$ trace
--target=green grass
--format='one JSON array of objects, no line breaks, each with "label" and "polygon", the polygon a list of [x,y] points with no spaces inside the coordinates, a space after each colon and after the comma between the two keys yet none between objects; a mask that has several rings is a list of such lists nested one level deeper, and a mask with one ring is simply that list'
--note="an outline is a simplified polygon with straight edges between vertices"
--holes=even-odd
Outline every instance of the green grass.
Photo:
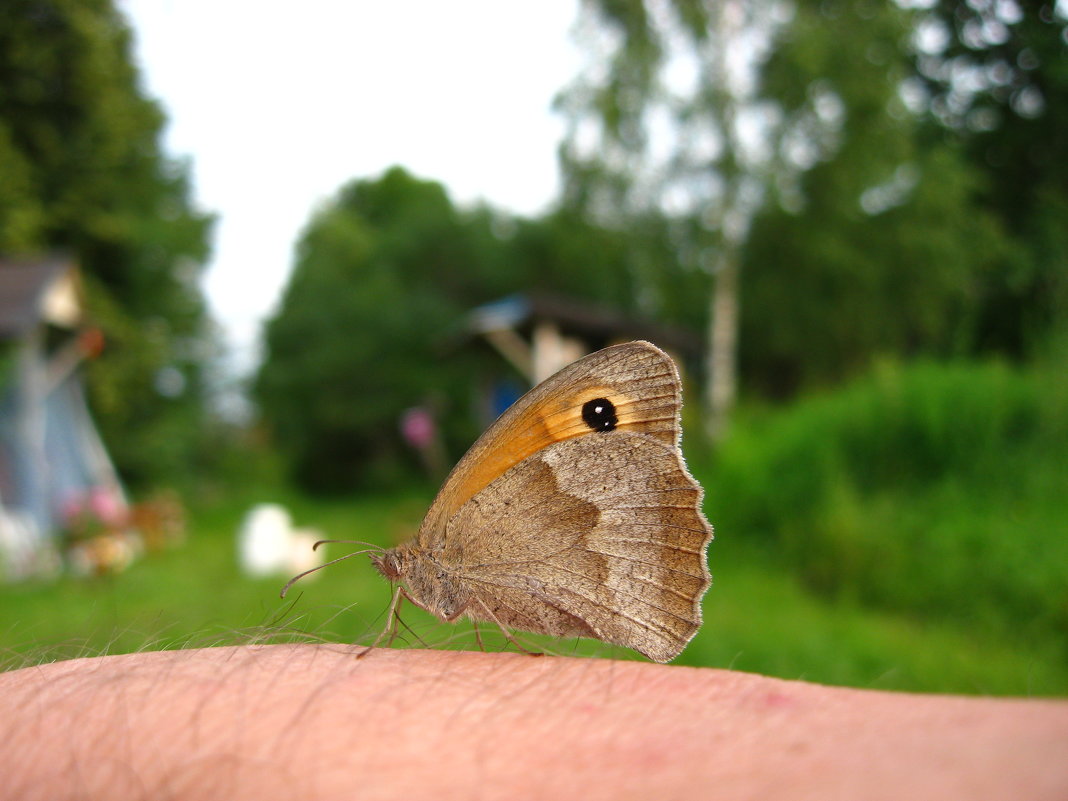
[{"label": "green grass", "polygon": [[811,591],[785,569],[756,555],[747,555],[744,546],[715,543],[710,555],[715,581],[705,601],[705,624],[680,661],[685,664],[727,666],[737,669],[782,677],[866,688],[1001,695],[1062,695],[1068,692],[1068,669],[1057,647],[1020,647],[989,633],[929,618],[869,609],[849,599],[828,599]]},{"label": "green grass", "polygon": [[[1057,371],[1022,373],[998,365],[888,366],[854,385],[745,422],[712,460],[691,453],[691,464],[707,488],[706,507],[718,536],[709,551],[714,584],[705,600],[705,625],[677,662],[860,687],[1005,695],[1067,695],[1068,680],[1068,389]],[[298,525],[317,527],[325,536],[392,544],[413,534],[432,495],[430,489],[329,501],[310,498],[269,485],[269,489],[216,493],[193,508],[188,543],[174,550],[148,556],[117,577],[0,587],[0,661],[10,666],[72,656],[267,640],[318,639],[368,642],[382,627],[390,589],[362,556],[335,565],[295,587],[285,602],[277,597],[286,577],[253,581],[238,573],[234,537],[244,512],[257,501],[285,503]],[[442,625],[419,610],[405,608],[403,642],[441,647],[476,647],[470,624]],[[638,658],[628,651],[588,641],[555,642],[523,636],[525,642],[559,652]],[[499,634],[482,627],[487,649],[510,647]],[[333,545],[328,556],[341,556],[347,547]]]},{"label": "green grass", "polygon": [[[235,534],[245,512],[254,502],[282,500],[291,510],[297,523],[321,528],[325,536],[374,539],[383,542],[412,530],[421,515],[424,499],[405,496],[340,503],[316,502],[287,492],[265,492],[204,507],[192,515],[187,543],[171,550],[146,556],[120,575],[90,579],[63,578],[56,583],[30,583],[0,587],[0,646],[11,661],[79,655],[240,642],[269,632],[281,637],[291,626],[310,633],[319,631],[338,607],[357,604],[352,613],[339,618],[339,634],[353,635],[361,619],[367,623],[384,608],[389,593],[383,582],[376,582],[366,561],[356,559],[320,573],[321,578],[298,585],[284,602],[278,595],[286,577],[250,580],[238,571]],[[344,553],[342,546],[333,546],[332,557]]]},{"label": "green grass", "polygon": [[1021,372],[997,364],[967,365],[918,364],[907,367],[888,365],[849,387],[803,401],[743,427],[699,473],[709,490],[709,504],[724,533],[756,546],[822,598],[853,601],[862,606],[960,626],[1027,647],[1052,648],[1068,659],[1068,408],[1062,371]]},{"label": "green grass", "polygon": [[[282,493],[217,504],[194,515],[188,542],[178,549],[146,557],[120,576],[93,580],[63,579],[56,583],[0,587],[0,650],[8,666],[86,655],[270,640],[323,638],[342,642],[365,641],[380,630],[390,591],[363,556],[323,570],[319,579],[296,585],[286,602],[277,597],[284,579],[249,580],[237,571],[233,535],[249,502],[282,499],[300,524],[317,526],[327,535],[389,543],[413,532],[430,497],[419,493],[328,502]],[[806,589],[782,567],[722,533],[709,552],[716,580],[705,601],[706,625],[678,662],[861,687],[993,694],[1046,695],[1068,693],[1068,666],[1040,648],[1025,650],[945,624],[868,610],[850,601],[826,601]],[[433,647],[476,647],[468,623],[453,628],[408,607],[403,620]],[[560,652],[636,658],[631,652],[595,643],[524,638],[527,643]],[[499,635],[482,628],[488,649],[508,647]],[[333,546],[332,556],[344,554],[344,546]],[[407,631],[402,639],[416,643]]]}]

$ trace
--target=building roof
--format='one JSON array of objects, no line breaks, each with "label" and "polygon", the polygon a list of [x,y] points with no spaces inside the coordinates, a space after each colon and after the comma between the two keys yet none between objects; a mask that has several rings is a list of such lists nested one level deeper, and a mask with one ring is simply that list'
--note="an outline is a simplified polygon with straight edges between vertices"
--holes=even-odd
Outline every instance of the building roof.
[{"label": "building roof", "polygon": [[691,332],[571,298],[537,293],[512,295],[476,308],[469,313],[468,324],[473,332],[482,333],[503,328],[521,329],[538,319],[553,320],[564,332],[586,337],[609,339],[619,337],[648,339],[665,347],[691,353],[699,351],[702,341]]},{"label": "building roof", "polygon": [[69,327],[76,324],[81,311],[74,287],[74,263],[65,257],[54,256],[45,258],[0,259],[0,340],[20,338],[42,321]]}]

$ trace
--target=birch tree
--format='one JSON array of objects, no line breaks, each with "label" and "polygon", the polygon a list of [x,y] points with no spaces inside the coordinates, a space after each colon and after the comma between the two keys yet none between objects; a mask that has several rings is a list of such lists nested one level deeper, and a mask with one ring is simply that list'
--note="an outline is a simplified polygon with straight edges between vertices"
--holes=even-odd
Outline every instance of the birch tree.
[{"label": "birch tree", "polygon": [[756,73],[784,10],[778,3],[734,0],[588,0],[583,4],[576,35],[590,57],[582,72],[557,101],[569,124],[560,155],[565,174],[565,201],[606,223],[624,224],[654,209],[677,219],[677,250],[693,269],[709,272],[714,280],[709,305],[706,357],[705,422],[710,437],[722,436],[737,393],[736,360],[739,314],[739,258],[754,214],[762,200],[768,153],[761,132],[775,108],[758,100]]}]

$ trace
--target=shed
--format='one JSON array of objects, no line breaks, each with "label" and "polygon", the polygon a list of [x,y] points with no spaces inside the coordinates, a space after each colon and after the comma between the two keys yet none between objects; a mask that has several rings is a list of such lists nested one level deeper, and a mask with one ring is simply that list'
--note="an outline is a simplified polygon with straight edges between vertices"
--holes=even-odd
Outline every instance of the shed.
[{"label": "shed", "polygon": [[589,353],[612,344],[644,338],[672,354],[679,365],[700,353],[701,339],[691,332],[572,298],[541,293],[522,293],[508,296],[473,309],[468,316],[468,331],[485,340],[523,376],[528,386],[520,389],[500,380],[492,390],[486,416],[491,419],[497,416],[527,388],[541,382],[568,364]]},{"label": "shed", "polygon": [[11,580],[47,571],[55,561],[59,539],[72,514],[90,509],[103,520],[125,518],[128,508],[125,493],[91,417],[86,400],[81,371],[85,357],[95,350],[100,337],[86,326],[83,294],[76,265],[62,256],[39,259],[0,259],[0,574]]}]

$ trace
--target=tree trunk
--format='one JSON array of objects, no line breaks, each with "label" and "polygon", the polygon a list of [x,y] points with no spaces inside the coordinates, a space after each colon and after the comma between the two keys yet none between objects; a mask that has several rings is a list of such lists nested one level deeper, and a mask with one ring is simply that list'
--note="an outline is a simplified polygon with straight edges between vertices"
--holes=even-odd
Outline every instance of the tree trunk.
[{"label": "tree trunk", "polygon": [[735,245],[726,245],[719,267],[715,274],[715,283],[711,301],[707,355],[706,432],[714,443],[725,435],[736,396],[737,348],[739,317],[739,252]]}]

